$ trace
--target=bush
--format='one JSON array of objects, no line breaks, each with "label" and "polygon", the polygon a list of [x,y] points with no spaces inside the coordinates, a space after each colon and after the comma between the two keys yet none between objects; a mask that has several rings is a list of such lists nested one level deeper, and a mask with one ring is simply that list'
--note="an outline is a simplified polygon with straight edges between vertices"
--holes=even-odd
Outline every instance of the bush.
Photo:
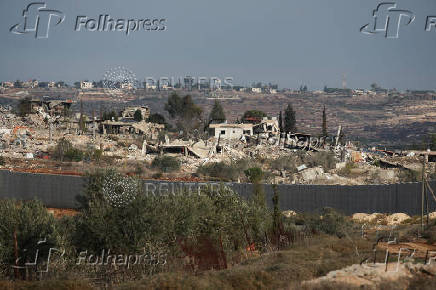
[{"label": "bush", "polygon": [[104,198],[104,181],[108,176],[126,181],[125,177],[111,171],[90,174],[82,210],[78,219],[77,228],[74,240],[79,250],[86,249],[97,253],[104,249],[125,253],[133,253],[139,251],[146,245],[159,246],[160,251],[165,251],[175,255],[181,250],[188,254],[196,255],[204,250],[201,246],[210,243],[210,247],[206,248],[210,253],[219,252],[222,244],[222,249],[228,252],[245,247],[254,242],[257,247],[262,247],[264,240],[264,235],[271,226],[271,215],[268,210],[257,207],[251,202],[247,202],[236,193],[225,187],[215,188],[202,188],[200,194],[181,190],[173,195],[146,194],[138,189],[136,198],[122,207],[115,207]]},{"label": "bush", "polygon": [[[7,265],[13,265],[16,263],[20,266],[24,266],[26,262],[34,261],[36,252],[39,248],[38,260],[36,261],[40,264],[45,261],[49,252],[49,248],[54,248],[57,243],[57,238],[54,217],[48,213],[40,201],[17,202],[13,200],[0,200],[0,261]],[[15,253],[15,240],[17,244],[18,256],[18,261]],[[12,271],[11,266],[5,271]]]},{"label": "bush", "polygon": [[5,158],[2,156],[0,156],[0,166],[4,166],[6,163]]},{"label": "bush", "polygon": [[152,168],[158,169],[163,172],[166,173],[170,172],[177,171],[180,169],[180,162],[177,157],[167,156],[158,156],[153,160],[152,165],[151,163]]},{"label": "bush", "polygon": [[356,165],[352,162],[347,162],[345,165],[345,167],[341,169],[337,172],[339,174],[337,175],[345,176],[349,176],[351,174],[351,170],[354,168],[356,168]]},{"label": "bush", "polygon": [[72,143],[64,138],[61,138],[57,143],[52,153],[52,157],[56,160],[65,161],[63,160],[70,161],[75,161],[77,162],[82,160],[84,155],[83,151],[73,147]]},{"label": "bush", "polygon": [[417,182],[421,181],[422,177],[421,173],[419,171],[408,169],[404,169],[399,172],[398,177],[401,183],[402,182]]},{"label": "bush", "polygon": [[343,215],[331,208],[322,208],[320,215],[314,215],[310,216],[306,222],[306,224],[311,230],[316,232],[320,232],[331,235],[335,235],[341,238],[351,231],[352,223]]},{"label": "bush", "polygon": [[278,157],[278,158],[271,161],[270,160],[270,165],[271,169],[276,170],[280,170],[278,171],[284,170],[292,172],[290,173],[295,173],[297,172],[296,165],[296,158],[292,156],[281,156],[283,157]]},{"label": "bush", "polygon": [[80,150],[76,148],[73,148],[64,153],[64,159],[68,161],[72,161],[77,162],[82,161],[84,155],[83,151]]},{"label": "bush", "polygon": [[228,164],[224,162],[215,162],[213,163],[209,163],[198,167],[197,172],[198,173],[202,175],[212,177],[222,181],[236,181],[238,178],[240,174],[240,170],[233,164]]},{"label": "bush", "polygon": [[325,171],[327,171],[336,167],[336,159],[334,153],[330,152],[316,152],[312,154],[307,162],[310,167],[322,166]]}]

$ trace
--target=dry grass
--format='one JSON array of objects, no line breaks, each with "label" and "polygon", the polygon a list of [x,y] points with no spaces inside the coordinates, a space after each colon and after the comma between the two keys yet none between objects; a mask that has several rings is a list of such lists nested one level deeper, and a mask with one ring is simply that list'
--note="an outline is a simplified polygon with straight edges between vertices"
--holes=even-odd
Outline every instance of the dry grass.
[{"label": "dry grass", "polygon": [[[344,267],[359,262],[359,258],[355,254],[354,244],[348,240],[325,235],[314,238],[309,244],[302,244],[286,250],[265,254],[259,257],[249,259],[230,269],[219,271],[207,271],[196,275],[184,272],[159,274],[148,279],[120,285],[118,289],[273,289],[293,287],[297,287],[300,281],[307,280],[324,275],[330,271]],[[356,240],[358,249],[369,251],[371,244],[363,240]]]}]

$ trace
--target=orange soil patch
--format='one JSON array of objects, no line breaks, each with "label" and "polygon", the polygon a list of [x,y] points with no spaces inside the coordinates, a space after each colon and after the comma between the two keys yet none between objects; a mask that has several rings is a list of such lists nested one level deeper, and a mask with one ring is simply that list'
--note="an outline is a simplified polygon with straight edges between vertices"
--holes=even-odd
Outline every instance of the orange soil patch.
[{"label": "orange soil patch", "polygon": [[79,213],[77,210],[71,209],[65,209],[51,208],[47,208],[47,211],[52,214],[53,214],[55,218],[61,218],[64,216],[74,216],[78,214]]},{"label": "orange soil patch", "polygon": [[5,169],[10,171],[17,172],[32,173],[47,174],[65,175],[82,176],[85,174],[83,173],[74,171],[56,170],[55,169],[39,168],[32,169],[26,168],[7,168]]}]

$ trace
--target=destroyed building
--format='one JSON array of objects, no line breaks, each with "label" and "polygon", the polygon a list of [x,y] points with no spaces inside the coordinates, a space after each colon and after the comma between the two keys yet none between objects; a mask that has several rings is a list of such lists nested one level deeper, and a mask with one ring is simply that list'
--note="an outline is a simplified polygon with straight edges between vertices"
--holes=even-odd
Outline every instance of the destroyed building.
[{"label": "destroyed building", "polygon": [[133,135],[139,135],[143,136],[147,139],[151,139],[156,140],[158,137],[160,131],[164,129],[164,125],[155,123],[151,123],[143,121],[139,122],[135,122],[115,121],[106,120],[100,124],[100,134],[110,134]]},{"label": "destroyed building", "polygon": [[144,120],[148,119],[148,118],[150,115],[150,110],[148,106],[141,106],[137,107],[127,107],[122,111],[121,116],[124,119],[129,120],[133,120],[134,118],[135,112],[139,110],[141,113],[143,121]]}]

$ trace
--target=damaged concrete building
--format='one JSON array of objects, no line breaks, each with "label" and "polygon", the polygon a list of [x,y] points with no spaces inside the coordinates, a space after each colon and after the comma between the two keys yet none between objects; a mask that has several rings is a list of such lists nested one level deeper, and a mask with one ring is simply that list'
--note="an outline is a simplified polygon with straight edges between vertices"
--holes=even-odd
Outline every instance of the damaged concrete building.
[{"label": "damaged concrete building", "polygon": [[148,106],[139,106],[137,107],[127,107],[122,111],[121,115],[122,119],[131,120],[135,119],[134,118],[135,112],[139,110],[141,113],[143,121],[144,120],[146,120],[150,115],[150,110]]}]

